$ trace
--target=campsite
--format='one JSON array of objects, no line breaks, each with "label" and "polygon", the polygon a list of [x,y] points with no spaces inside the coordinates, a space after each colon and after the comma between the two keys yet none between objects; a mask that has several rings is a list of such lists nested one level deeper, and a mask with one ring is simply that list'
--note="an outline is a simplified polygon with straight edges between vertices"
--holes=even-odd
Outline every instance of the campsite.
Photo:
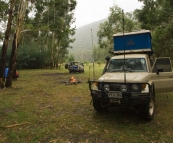
[{"label": "campsite", "polygon": [[[134,142],[149,143],[163,143],[163,142],[167,143],[172,142],[173,136],[173,122],[172,118],[173,116],[172,112],[173,106],[173,94],[169,93],[161,94],[156,94],[156,102],[155,117],[151,122],[147,122],[139,117],[135,111],[131,109],[115,108],[111,108],[107,111],[97,113],[92,106],[90,93],[88,88],[89,68],[93,64],[85,64],[85,73],[75,74],[70,73],[62,67],[61,69],[29,70],[19,70],[20,77],[16,80],[13,81],[13,87],[11,88],[1,89],[0,94],[0,121],[1,119],[0,128],[0,143],[8,143],[6,142],[14,143],[25,142],[32,143],[58,143],[62,142],[73,143],[91,143],[89,142],[98,143],[123,143]],[[82,83],[71,85],[65,85],[64,81],[68,80],[72,75],[77,79],[82,81]],[[102,71],[104,65],[95,64],[95,73],[96,77],[99,77]],[[92,70],[90,72],[90,78],[93,79]]]},{"label": "campsite", "polygon": [[[92,1],[72,0],[0,0],[0,66],[0,143],[173,143],[173,72],[172,68],[173,62],[173,0],[164,1],[158,0],[134,0],[135,4],[130,0],[117,0],[107,5],[111,1],[90,0]],[[95,15],[94,20],[86,22],[85,20],[90,19]],[[124,7],[133,8],[131,11],[127,11]],[[76,23],[79,21],[84,23],[80,26]],[[122,6],[115,2],[120,1]],[[104,8],[107,8],[107,12],[104,12]],[[101,17],[103,13],[108,15]],[[143,111],[143,115],[138,113]],[[84,7],[80,7],[82,3]]]}]

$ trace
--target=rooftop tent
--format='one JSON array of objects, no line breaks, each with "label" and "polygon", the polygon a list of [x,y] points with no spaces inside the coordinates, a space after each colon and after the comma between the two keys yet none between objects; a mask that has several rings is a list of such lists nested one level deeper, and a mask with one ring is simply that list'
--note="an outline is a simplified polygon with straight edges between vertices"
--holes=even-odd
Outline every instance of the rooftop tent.
[{"label": "rooftop tent", "polygon": [[115,34],[113,35],[114,41],[114,53],[122,53],[126,52],[124,53],[141,52],[153,52],[151,42],[151,35],[149,30],[141,30],[141,31],[125,33],[123,34],[124,33]]}]

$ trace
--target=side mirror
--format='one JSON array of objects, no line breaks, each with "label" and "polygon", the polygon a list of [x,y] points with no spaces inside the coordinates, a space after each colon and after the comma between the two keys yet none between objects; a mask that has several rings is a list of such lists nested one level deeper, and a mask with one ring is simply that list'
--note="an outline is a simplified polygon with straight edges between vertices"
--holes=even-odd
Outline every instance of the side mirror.
[{"label": "side mirror", "polygon": [[106,64],[102,73],[102,75],[106,72],[108,63],[109,63],[110,59],[110,57],[108,56],[105,58],[107,62],[106,63]]},{"label": "side mirror", "polygon": [[163,68],[157,68],[156,73],[156,74],[160,74],[158,73],[163,72]]},{"label": "side mirror", "polygon": [[108,56],[105,58],[108,63],[110,61],[110,57]]}]

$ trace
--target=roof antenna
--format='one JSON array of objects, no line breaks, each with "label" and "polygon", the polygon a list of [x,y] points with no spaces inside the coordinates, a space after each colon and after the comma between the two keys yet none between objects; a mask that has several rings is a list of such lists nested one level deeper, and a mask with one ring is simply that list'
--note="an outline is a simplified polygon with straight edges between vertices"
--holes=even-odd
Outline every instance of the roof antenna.
[{"label": "roof antenna", "polygon": [[124,52],[124,67],[123,65],[124,73],[124,81],[126,84],[126,77],[125,64],[125,46],[124,42],[125,44],[124,37],[124,11],[122,9],[122,15],[123,29],[123,38]]},{"label": "roof antenna", "polygon": [[91,32],[92,42],[93,54],[93,78],[95,81],[95,75],[94,62],[95,58],[94,60],[94,54],[95,50],[94,52],[93,41],[93,33],[91,28]]}]

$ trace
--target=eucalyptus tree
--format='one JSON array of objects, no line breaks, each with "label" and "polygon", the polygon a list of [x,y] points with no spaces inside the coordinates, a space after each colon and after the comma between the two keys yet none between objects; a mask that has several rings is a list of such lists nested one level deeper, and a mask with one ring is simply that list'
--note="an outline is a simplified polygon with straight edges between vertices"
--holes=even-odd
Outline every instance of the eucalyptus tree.
[{"label": "eucalyptus tree", "polygon": [[16,67],[16,58],[18,45],[20,38],[23,22],[23,21],[25,14],[28,3],[28,0],[20,0],[19,4],[17,17],[16,22],[15,30],[12,44],[11,59],[10,57],[9,68],[8,75],[6,80],[5,87],[11,87],[12,85],[12,77]]},{"label": "eucalyptus tree", "polygon": [[[1,55],[0,72],[0,83],[1,87],[4,87],[3,80],[3,76],[6,64],[6,54],[9,41],[9,38],[11,34],[11,29],[15,29],[14,32],[13,40],[12,45],[11,55],[9,65],[9,69],[7,79],[5,85],[7,87],[11,87],[12,83],[12,77],[15,72],[16,64],[16,58],[17,50],[20,38],[22,27],[23,29],[23,18],[24,20],[26,10],[29,0],[4,0],[4,4],[5,2],[7,6],[5,7],[7,8],[6,11],[9,11],[9,16],[6,18],[8,19],[7,26],[5,34],[4,42],[3,43]],[[13,13],[13,8],[16,11],[14,12]],[[5,21],[7,20],[3,19],[5,23]],[[15,17],[16,17],[16,19],[12,18]],[[12,21],[13,23],[13,28],[12,25]]]},{"label": "eucalyptus tree", "polygon": [[39,0],[35,4],[35,6],[36,12],[34,20],[36,22],[35,25],[38,29],[39,31],[39,35],[40,39],[42,39],[40,44],[44,45],[44,46],[48,52],[47,57],[47,61],[52,67],[56,67],[61,59],[59,59],[67,54],[68,54],[68,50],[65,49],[70,48],[70,43],[75,41],[74,40],[74,39],[69,38],[75,33],[75,28],[71,27],[71,25],[75,22],[74,15],[74,10],[76,6],[76,0],[54,0],[50,1],[46,0],[47,1],[43,1],[42,6]]},{"label": "eucalyptus tree", "polygon": [[[52,45],[53,51],[53,62],[54,66],[59,63],[60,57],[65,56],[65,54],[68,54],[67,48],[71,48],[70,43],[74,42],[74,39],[69,38],[75,34],[75,28],[71,28],[71,24],[75,23],[74,22],[74,10],[76,5],[76,1],[74,0],[68,0],[62,1],[64,0],[59,0],[55,2],[54,21],[52,21],[52,24],[50,29],[54,35],[55,36],[54,39],[52,37],[52,44],[54,43],[53,47]],[[54,62],[57,61],[56,63]],[[61,55],[62,54],[64,55]]]},{"label": "eucalyptus tree", "polygon": [[[133,14],[134,13],[126,13],[124,14],[121,8],[116,5],[114,5],[114,6],[110,8],[110,14],[108,18],[108,20],[103,23],[101,23],[99,27],[99,31],[97,33],[98,39],[98,43],[100,48],[104,48],[108,50],[106,51],[112,51],[113,49],[113,34],[117,33],[118,32],[123,32],[123,28],[125,32],[126,31],[130,31],[140,29],[140,25],[136,19],[135,18]],[[100,54],[99,52],[94,53],[97,54],[101,55]],[[103,52],[105,52],[104,50]],[[98,55],[97,57],[99,57]]]},{"label": "eucalyptus tree", "polygon": [[[15,3],[15,0],[11,0],[10,3],[9,14],[7,15],[9,15],[7,24],[7,28],[6,28],[4,41],[2,47],[1,55],[0,66],[0,85],[3,89],[4,88],[3,77],[4,79],[4,74],[6,63],[6,59],[7,51],[8,43],[10,36],[11,32],[11,28],[13,16],[13,12]],[[1,4],[2,10],[3,10],[1,14],[1,18],[3,18],[4,17],[6,13],[4,13],[4,11],[8,11],[5,9],[8,9],[8,4],[2,1],[0,2]]]},{"label": "eucalyptus tree", "polygon": [[[30,62],[25,60],[30,59],[32,64],[34,58],[38,63],[38,59],[42,63],[38,64],[38,68],[49,67],[53,67],[58,66],[58,62],[63,62],[64,58],[68,53],[67,47],[68,48],[69,46],[70,48],[69,43],[74,41],[74,39],[70,39],[70,38],[72,34],[73,36],[75,28],[71,28],[71,25],[74,21],[73,13],[76,5],[76,1],[74,0],[37,0],[39,1],[34,1],[34,3],[28,5],[28,10],[27,8],[26,13],[24,21],[23,29],[21,32],[21,39],[19,43],[19,47],[20,51],[18,57],[22,58],[17,60],[21,65],[17,65],[22,68],[23,67],[30,68],[31,66],[27,65],[23,63],[28,63]],[[36,48],[38,49],[35,49],[35,53],[38,53],[39,55],[34,54],[30,49],[29,51],[29,45],[31,49]],[[30,56],[25,56],[25,49],[27,49]],[[22,59],[24,60],[22,64]],[[33,67],[35,68],[35,66],[32,66]],[[39,52],[36,51],[41,51]]]},{"label": "eucalyptus tree", "polygon": [[[12,74],[15,69],[16,63],[16,58],[17,50],[19,46],[24,45],[28,42],[28,44],[35,42],[40,45],[40,52],[46,49],[52,58],[50,58],[48,54],[46,58],[54,65],[55,67],[56,62],[58,65],[58,60],[63,58],[68,52],[67,48],[70,47],[69,43],[75,41],[69,37],[74,34],[75,28],[71,28],[71,25],[74,21],[74,11],[76,4],[76,0],[45,0],[41,1],[41,0],[36,1],[32,0],[31,1],[27,0],[16,0],[15,7],[19,11],[13,14],[13,16],[16,16],[16,19],[13,19],[13,24],[14,34],[12,46],[11,58],[9,64],[9,73],[6,82],[5,87],[11,87],[12,83]],[[7,12],[9,8],[9,4],[13,2],[15,0],[11,0],[10,3],[5,3],[5,2],[9,2],[4,0],[4,3],[1,0],[1,4],[3,4],[3,9],[7,8]],[[1,81],[2,81],[4,70],[4,66],[6,62],[4,61],[2,66],[1,75]],[[30,11],[35,14],[33,18],[29,18]],[[5,49],[2,54],[5,58],[6,51]],[[7,46],[8,40],[4,42]],[[2,11],[1,16],[5,15]],[[27,9],[28,3],[30,7]],[[8,35],[4,38],[8,39]],[[12,13],[10,13],[11,17],[12,17]],[[7,29],[8,33],[9,35],[9,30]],[[8,25],[11,26],[11,23]],[[22,40],[19,38],[22,37]],[[10,19],[10,15],[8,18]]]}]

